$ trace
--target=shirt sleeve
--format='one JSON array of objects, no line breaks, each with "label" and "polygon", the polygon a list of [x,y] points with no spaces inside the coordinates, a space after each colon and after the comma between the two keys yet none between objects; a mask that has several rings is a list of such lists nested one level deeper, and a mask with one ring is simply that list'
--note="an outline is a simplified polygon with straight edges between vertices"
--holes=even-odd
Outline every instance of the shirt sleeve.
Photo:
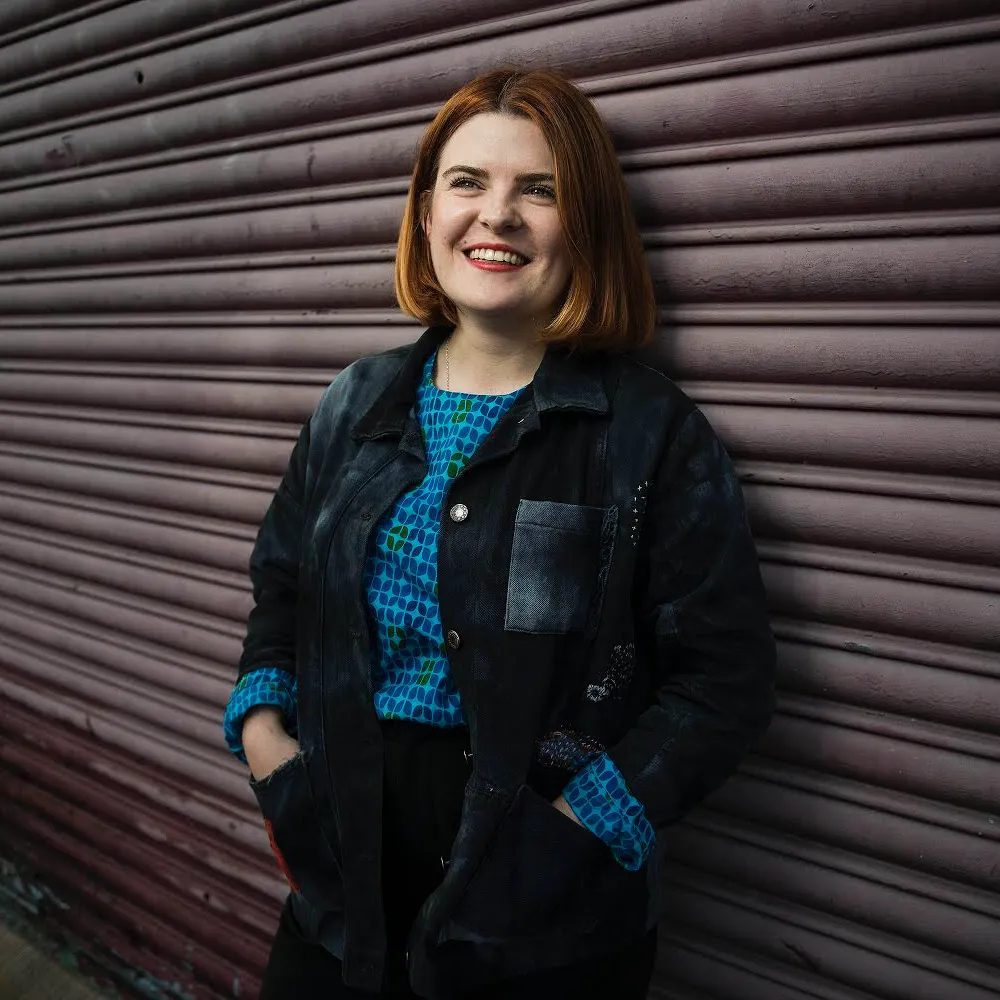
[{"label": "shirt sleeve", "polygon": [[235,685],[224,713],[223,722],[224,736],[231,752],[245,764],[246,760],[242,743],[242,726],[244,717],[251,708],[263,705],[276,706],[281,710],[286,730],[291,736],[297,736],[297,683],[295,678],[284,669],[264,667],[254,670],[244,675]]},{"label": "shirt sleeve", "polygon": [[573,777],[565,789],[563,794],[574,813],[587,829],[609,846],[617,862],[631,872],[641,868],[648,858],[655,839],[654,831],[640,802],[632,796],[621,773],[607,754],[601,754]]}]

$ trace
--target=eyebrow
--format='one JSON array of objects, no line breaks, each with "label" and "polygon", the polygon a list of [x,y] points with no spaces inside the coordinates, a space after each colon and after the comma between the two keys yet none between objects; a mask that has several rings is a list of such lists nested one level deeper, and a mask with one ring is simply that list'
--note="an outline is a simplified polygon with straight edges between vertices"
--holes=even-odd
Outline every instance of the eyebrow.
[{"label": "eyebrow", "polygon": [[[442,177],[446,177],[455,173],[465,173],[477,178],[484,179],[488,177],[488,172],[480,168],[463,165],[456,165],[443,172]],[[517,175],[516,180],[520,183],[535,183],[545,181],[554,182],[555,178],[551,173],[545,172],[527,173]]]}]

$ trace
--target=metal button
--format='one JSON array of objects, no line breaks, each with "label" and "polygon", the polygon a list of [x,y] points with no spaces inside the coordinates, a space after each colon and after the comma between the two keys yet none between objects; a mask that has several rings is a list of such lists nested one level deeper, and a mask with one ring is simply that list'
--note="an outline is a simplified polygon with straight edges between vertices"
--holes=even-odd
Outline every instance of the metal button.
[{"label": "metal button", "polygon": [[469,511],[466,505],[460,503],[454,505],[450,510],[450,517],[452,521],[460,523],[467,519]]},{"label": "metal button", "polygon": [[451,649],[456,650],[460,648],[462,641],[460,635],[454,630],[448,630],[446,637],[447,644]]}]

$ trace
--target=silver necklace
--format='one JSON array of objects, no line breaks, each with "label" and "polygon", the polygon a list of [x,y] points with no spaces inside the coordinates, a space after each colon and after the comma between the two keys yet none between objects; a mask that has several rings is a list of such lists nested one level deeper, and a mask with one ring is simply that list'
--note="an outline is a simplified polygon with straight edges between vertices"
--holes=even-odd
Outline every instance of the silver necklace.
[{"label": "silver necklace", "polygon": [[444,346],[445,364],[445,385],[446,391],[450,391],[450,353],[449,344],[447,341]]}]

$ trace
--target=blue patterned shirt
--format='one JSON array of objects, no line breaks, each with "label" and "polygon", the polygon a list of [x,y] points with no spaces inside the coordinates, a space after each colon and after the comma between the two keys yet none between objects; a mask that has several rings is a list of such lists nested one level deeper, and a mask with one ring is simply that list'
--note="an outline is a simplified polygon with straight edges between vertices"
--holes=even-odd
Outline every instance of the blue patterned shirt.
[{"label": "blue patterned shirt", "polygon": [[[443,506],[449,485],[517,397],[517,392],[500,396],[472,395],[442,391],[433,383],[434,354],[427,361],[417,395],[417,412],[424,438],[429,472],[421,484],[398,500],[380,524],[365,569],[365,589],[377,625],[374,646],[375,709],[380,718],[408,720],[443,727],[463,725],[466,721],[448,663],[437,596],[437,545]],[[647,858],[655,836],[640,803],[632,796],[619,770],[603,752],[584,765],[568,783],[563,793],[575,814],[590,831],[609,845],[616,860],[631,871],[640,868]],[[240,731],[244,714],[255,704],[279,706],[291,727],[296,719],[296,688],[293,676],[278,669],[264,669],[247,674],[236,686],[224,716],[224,732],[231,750],[243,759]]]},{"label": "blue patterned shirt", "polygon": [[377,626],[374,673],[376,711],[382,719],[404,719],[448,728],[466,723],[456,686],[449,670],[438,601],[437,552],[443,505],[450,484],[516,399],[519,391],[505,395],[470,395],[439,390],[433,381],[434,354],[427,360],[418,390],[416,405],[429,469],[423,483],[399,499],[380,524],[366,565],[365,587]]}]

